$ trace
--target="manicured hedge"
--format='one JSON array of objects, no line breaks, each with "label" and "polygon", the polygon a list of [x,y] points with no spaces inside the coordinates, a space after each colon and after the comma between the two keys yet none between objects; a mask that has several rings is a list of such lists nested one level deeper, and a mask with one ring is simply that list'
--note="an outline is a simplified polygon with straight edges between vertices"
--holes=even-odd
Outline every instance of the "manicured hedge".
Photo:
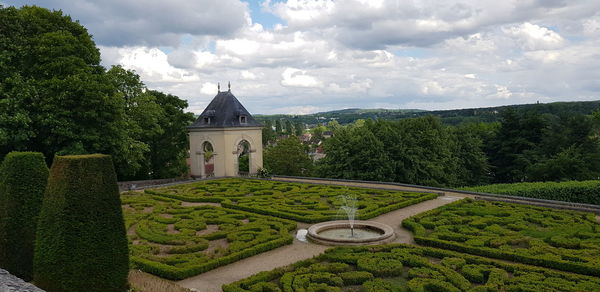
[{"label": "manicured hedge", "polygon": [[313,223],[331,220],[337,220],[346,218],[340,210],[343,203],[342,195],[353,196],[357,199],[359,209],[355,219],[369,219],[385,213],[437,197],[436,193],[423,193],[338,186],[334,185],[321,185],[250,179],[230,179],[213,180],[146,190],[147,193],[189,202],[218,202],[224,207],[309,223]]},{"label": "manicured hedge", "polygon": [[0,167],[0,266],[21,279],[31,281],[33,277],[33,257],[37,220],[42,204],[43,196],[48,178],[48,169],[45,163],[44,157],[41,153],[33,152],[12,152],[6,155]]},{"label": "manicured hedge", "polygon": [[546,208],[499,202],[476,201],[466,199],[414,216],[403,221],[403,226],[412,231],[418,244],[436,247],[489,257],[508,260],[589,275],[600,276],[600,224],[594,214],[571,211],[564,211]]},{"label": "manicured hedge", "polygon": [[600,180],[594,180],[592,181],[578,181],[556,182],[538,182],[524,183],[502,184],[495,184],[482,186],[461,188],[464,190],[479,192],[517,196],[541,199],[564,201],[569,202],[591,204],[600,205]]},{"label": "manicured hedge", "polygon": [[174,280],[184,279],[233,262],[291,243],[294,238],[288,233],[296,227],[296,223],[286,220],[278,219],[247,212],[203,205],[184,207],[181,201],[137,192],[122,193],[122,202],[127,226],[131,231],[129,237],[131,261],[134,267],[161,277]]},{"label": "manicured hedge", "polygon": [[96,154],[94,155],[64,156],[55,157],[51,168],[38,225],[35,249],[34,266],[34,280],[37,286],[48,291],[125,291],[129,267],[127,241],[115,172],[111,156]]},{"label": "manicured hedge", "polygon": [[[254,276],[223,286],[223,291],[228,292],[257,291],[367,291],[488,291],[600,291],[600,278],[567,273],[539,267],[510,263],[441,249],[400,244],[387,245],[363,247],[341,247],[330,249],[323,254],[313,259],[300,262],[293,265],[268,272],[262,272]],[[397,267],[394,276],[384,275],[378,276],[364,270],[360,263],[366,258],[380,258],[380,266]],[[402,268],[395,263],[400,261]]]}]

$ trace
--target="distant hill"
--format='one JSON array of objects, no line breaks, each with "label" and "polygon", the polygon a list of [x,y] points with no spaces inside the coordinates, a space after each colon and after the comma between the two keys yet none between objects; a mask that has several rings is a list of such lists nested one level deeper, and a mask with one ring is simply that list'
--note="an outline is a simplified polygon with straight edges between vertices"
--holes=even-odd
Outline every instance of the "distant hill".
[{"label": "distant hill", "polygon": [[295,123],[300,122],[312,125],[319,123],[326,123],[333,120],[337,120],[341,124],[351,123],[359,119],[380,119],[393,120],[431,115],[440,117],[445,124],[454,125],[467,122],[494,122],[499,120],[499,113],[506,109],[511,108],[518,111],[531,111],[543,114],[545,113],[557,115],[568,114],[590,114],[594,111],[600,109],[600,100],[598,101],[560,102],[549,103],[513,105],[493,107],[450,110],[443,110],[429,111],[414,109],[358,109],[356,108],[337,110],[304,115],[285,115],[281,114],[273,115],[255,115],[255,118],[262,121],[269,120],[273,121],[278,119],[289,120]]}]

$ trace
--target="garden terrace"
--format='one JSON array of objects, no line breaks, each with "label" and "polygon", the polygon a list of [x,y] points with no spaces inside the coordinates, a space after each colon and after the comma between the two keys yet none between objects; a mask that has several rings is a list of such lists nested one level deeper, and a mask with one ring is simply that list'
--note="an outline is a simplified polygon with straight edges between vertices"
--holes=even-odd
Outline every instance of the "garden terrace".
[{"label": "garden terrace", "polygon": [[594,214],[572,211],[562,211],[554,209],[499,202],[477,201],[465,199],[412,217],[403,221],[403,226],[413,231],[417,244],[432,246],[485,256],[541,266],[588,275],[600,276],[600,224],[596,219]]},{"label": "garden terrace", "polygon": [[340,247],[328,250],[323,254],[313,259],[302,261],[287,267],[261,273],[222,287],[224,292],[257,291],[354,291],[376,292],[389,291],[469,291],[473,292],[494,291],[600,291],[600,279],[593,277],[526,265],[510,263],[462,253],[434,248],[396,244],[368,247]]},{"label": "garden terrace", "polygon": [[183,206],[181,201],[164,197],[135,192],[122,193],[121,198],[130,247],[131,261],[136,268],[169,279],[183,279],[209,270],[292,242],[293,238],[289,232],[297,227],[294,222],[236,210],[207,205]]},{"label": "garden terrace", "polygon": [[436,193],[427,193],[348,187],[333,185],[325,185],[279,182],[266,180],[230,178],[204,181],[146,190],[147,193],[190,202],[219,202],[223,207],[311,223],[341,219],[340,207],[343,203],[342,195],[356,196],[358,204],[358,209],[357,219],[369,219],[385,213],[437,197]]}]

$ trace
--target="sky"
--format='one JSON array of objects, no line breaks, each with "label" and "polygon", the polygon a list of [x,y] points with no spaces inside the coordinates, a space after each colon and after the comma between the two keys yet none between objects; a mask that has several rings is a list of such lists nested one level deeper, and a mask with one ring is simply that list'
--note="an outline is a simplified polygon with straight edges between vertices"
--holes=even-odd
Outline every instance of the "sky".
[{"label": "sky", "polygon": [[199,114],[217,93],[217,83],[224,91],[229,81],[233,93],[252,114],[303,114],[347,108],[423,109],[428,110],[482,107],[540,102],[600,100],[600,1],[596,0],[394,0],[279,0],[251,1],[229,0],[15,0],[0,0],[3,6],[35,5],[63,11],[88,29],[100,50],[104,67],[120,65],[139,74],[147,87],[176,95],[188,101],[188,110]]}]

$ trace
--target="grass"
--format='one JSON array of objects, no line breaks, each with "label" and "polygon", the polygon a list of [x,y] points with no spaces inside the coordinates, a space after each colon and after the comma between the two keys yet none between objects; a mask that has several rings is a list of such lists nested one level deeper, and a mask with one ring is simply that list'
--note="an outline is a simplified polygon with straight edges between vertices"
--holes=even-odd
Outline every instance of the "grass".
[{"label": "grass", "polygon": [[191,292],[191,290],[180,286],[172,282],[152,275],[138,270],[130,270],[128,277],[128,281],[131,287],[129,292]]}]

